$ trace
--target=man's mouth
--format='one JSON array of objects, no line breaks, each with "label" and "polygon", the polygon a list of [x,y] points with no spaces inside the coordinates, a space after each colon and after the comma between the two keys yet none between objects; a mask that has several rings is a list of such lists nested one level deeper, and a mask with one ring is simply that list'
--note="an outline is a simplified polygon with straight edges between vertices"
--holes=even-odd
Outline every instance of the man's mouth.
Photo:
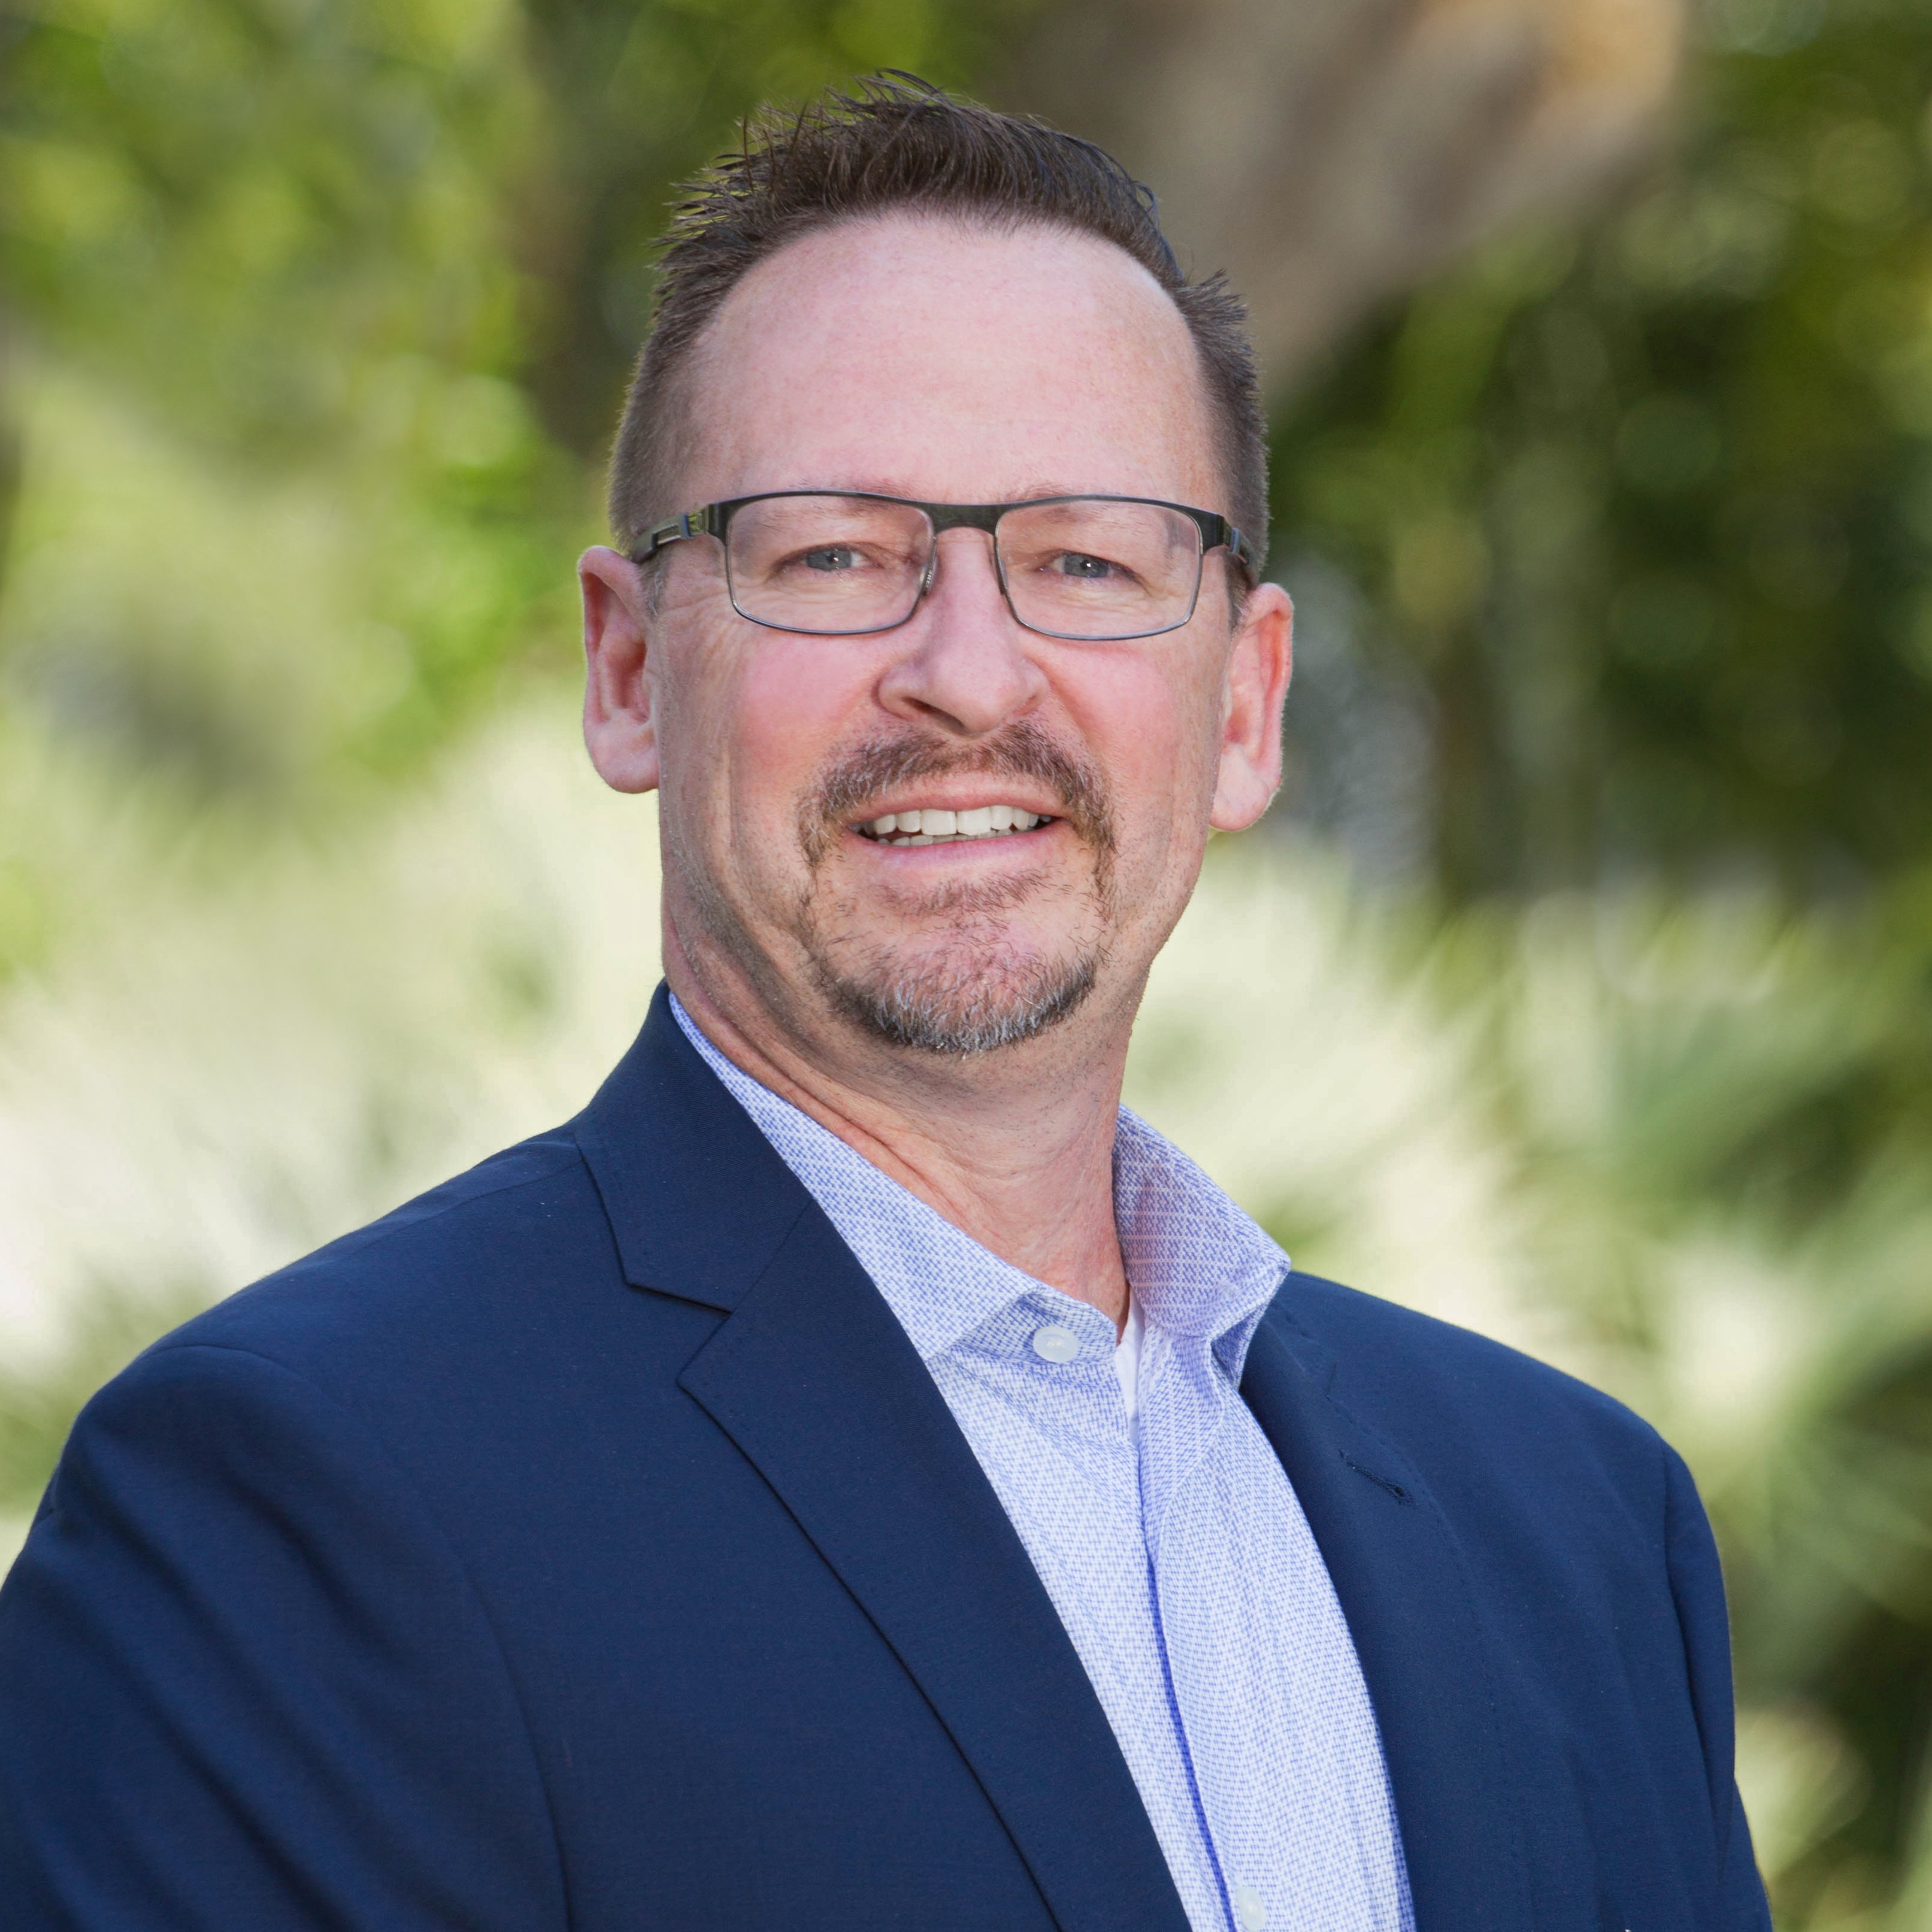
[{"label": "man's mouth", "polygon": [[1000,803],[962,810],[923,808],[886,814],[854,826],[861,837],[897,848],[999,838],[1029,831],[1056,822],[1053,818],[1008,804]]}]

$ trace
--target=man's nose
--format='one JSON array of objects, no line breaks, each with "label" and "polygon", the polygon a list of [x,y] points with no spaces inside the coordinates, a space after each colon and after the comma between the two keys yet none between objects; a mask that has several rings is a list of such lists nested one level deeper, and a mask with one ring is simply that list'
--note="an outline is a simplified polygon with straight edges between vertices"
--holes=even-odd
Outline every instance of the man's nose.
[{"label": "man's nose", "polygon": [[988,735],[1031,711],[1046,692],[1046,681],[1032,654],[1032,635],[1016,621],[1000,589],[991,536],[982,531],[956,529],[938,538],[932,587],[905,628],[910,646],[885,672],[878,689],[880,701],[897,714],[968,737]]}]

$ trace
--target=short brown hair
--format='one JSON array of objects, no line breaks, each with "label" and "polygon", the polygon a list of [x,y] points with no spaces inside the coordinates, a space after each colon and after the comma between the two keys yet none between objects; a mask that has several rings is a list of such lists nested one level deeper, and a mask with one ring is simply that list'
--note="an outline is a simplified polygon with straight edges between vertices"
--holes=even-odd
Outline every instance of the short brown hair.
[{"label": "short brown hair", "polygon": [[680,377],[701,335],[732,290],[754,266],[811,231],[896,210],[957,214],[1004,224],[1055,224],[1098,236],[1123,248],[1167,290],[1192,333],[1204,376],[1230,501],[1222,509],[1263,555],[1268,518],[1266,433],[1244,306],[1220,273],[1190,283],[1160,229],[1155,196],[1098,146],[1028,118],[1013,117],[950,95],[910,76],[891,73],[783,116],[767,110],[744,124],[742,142],[692,181],[665,236],[652,322],[630,385],[610,467],[609,518],[621,542],[633,549],[651,523],[692,507],[668,499],[677,453]]}]

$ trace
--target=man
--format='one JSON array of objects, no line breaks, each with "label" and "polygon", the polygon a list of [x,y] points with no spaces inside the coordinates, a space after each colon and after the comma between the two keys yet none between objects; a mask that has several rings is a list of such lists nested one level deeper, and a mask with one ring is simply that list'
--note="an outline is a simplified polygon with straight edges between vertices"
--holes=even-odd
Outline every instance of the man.
[{"label": "man", "polygon": [[1189,898],[1209,831],[1252,824],[1276,788],[1291,612],[1257,572],[1265,515],[1261,425],[1236,303],[1180,275],[1142,190],[1085,143],[897,82],[765,129],[682,209],[613,464],[614,549],[583,560],[590,754],[614,787],[661,793],[665,979],[637,1046],[583,1114],[190,1322],[102,1392],[81,1420],[0,1606],[0,1892],[14,1928],[862,1928],[1367,1932],[1762,1927],[1765,1910],[1733,1786],[1727,1640],[1714,1552],[1686,1472],[1646,1427],[1606,1400],[1494,1345],[1302,1275],[1180,1154],[1118,1107],[1124,1057],[1148,966]]}]

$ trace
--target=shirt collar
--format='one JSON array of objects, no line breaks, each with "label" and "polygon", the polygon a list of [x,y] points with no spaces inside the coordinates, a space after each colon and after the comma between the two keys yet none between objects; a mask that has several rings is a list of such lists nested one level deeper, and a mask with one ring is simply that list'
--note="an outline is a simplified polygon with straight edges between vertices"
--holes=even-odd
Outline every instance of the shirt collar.
[{"label": "shirt collar", "polygon": [[[734,1065],[706,1038],[673,994],[671,1010],[686,1036],[820,1206],[880,1291],[923,1360],[930,1364],[1018,1301],[1029,1298],[1046,1307],[1083,1305],[994,1255],[818,1123]],[[1206,1343],[1228,1377],[1238,1382],[1254,1329],[1289,1267],[1288,1256],[1200,1168],[1124,1106],[1120,1110],[1114,1145],[1114,1212],[1129,1281],[1150,1328]]]}]

